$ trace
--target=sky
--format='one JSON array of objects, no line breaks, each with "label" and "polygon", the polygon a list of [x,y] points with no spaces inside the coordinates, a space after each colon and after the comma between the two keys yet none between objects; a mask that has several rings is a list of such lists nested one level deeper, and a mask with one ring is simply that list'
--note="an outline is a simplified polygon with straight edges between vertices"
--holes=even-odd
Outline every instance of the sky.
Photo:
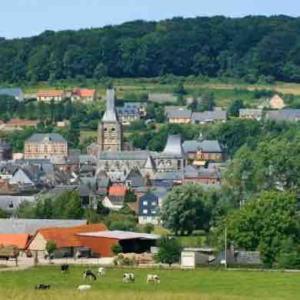
[{"label": "sky", "polygon": [[190,0],[0,0],[0,37],[10,38],[25,37],[36,35],[46,30],[59,30],[87,28],[118,24],[128,21],[139,19],[148,20],[159,20],[177,16],[188,17],[203,16],[222,15],[234,17],[239,17],[247,15],[274,15],[282,14],[294,16],[300,16],[300,0]]}]

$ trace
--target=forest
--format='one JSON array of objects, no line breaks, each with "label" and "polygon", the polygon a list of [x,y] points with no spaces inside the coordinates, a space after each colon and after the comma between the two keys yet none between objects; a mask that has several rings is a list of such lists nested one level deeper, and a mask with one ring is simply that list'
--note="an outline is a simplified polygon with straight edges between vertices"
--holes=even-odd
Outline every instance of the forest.
[{"label": "forest", "polygon": [[0,82],[7,83],[48,81],[89,78],[97,80],[107,77],[119,78],[126,77],[154,77],[169,74],[180,76],[200,76],[241,78],[247,82],[254,83],[258,81],[269,82],[276,80],[294,82],[300,82],[300,18],[281,16],[266,17],[260,16],[250,16],[242,18],[228,18],[220,16],[215,17],[177,18],[156,22],[134,21],[115,26],[107,26],[102,28],[55,32],[51,31],[46,31],[38,36],[27,38],[8,40],[0,37]]}]

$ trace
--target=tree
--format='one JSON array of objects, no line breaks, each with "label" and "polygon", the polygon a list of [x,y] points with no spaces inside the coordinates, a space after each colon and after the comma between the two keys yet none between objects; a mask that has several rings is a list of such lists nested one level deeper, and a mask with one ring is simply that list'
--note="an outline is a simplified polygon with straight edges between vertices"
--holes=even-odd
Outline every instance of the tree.
[{"label": "tree", "polygon": [[115,256],[116,255],[117,255],[123,252],[123,250],[120,244],[118,243],[113,245],[112,245],[111,249]]},{"label": "tree", "polygon": [[174,90],[174,93],[180,96],[182,96],[186,94],[187,93],[184,87],[184,84],[181,80],[176,86]]},{"label": "tree", "polygon": [[208,204],[206,200],[207,195],[200,185],[188,184],[181,186],[175,187],[167,196],[163,203],[161,214],[161,218],[165,227],[171,229],[176,235],[181,234],[191,234],[193,230],[200,229],[208,230],[211,214]]},{"label": "tree", "polygon": [[49,260],[50,262],[53,255],[57,248],[56,242],[52,240],[48,240],[46,244],[46,250],[48,254]]},{"label": "tree", "polygon": [[242,100],[238,99],[239,100],[235,100],[232,102],[231,103],[228,109],[228,114],[231,116],[238,117],[239,115],[239,110],[242,108],[244,108],[244,105]]},{"label": "tree", "polygon": [[150,223],[148,223],[144,225],[143,230],[144,232],[150,234],[152,231],[153,233],[154,227],[154,225]]},{"label": "tree", "polygon": [[125,203],[129,203],[136,202],[137,201],[137,197],[135,193],[133,192],[135,191],[129,190],[128,189],[125,195],[124,201]]},{"label": "tree", "polygon": [[181,247],[177,239],[171,237],[165,236],[167,237],[162,237],[159,242],[159,248],[158,252],[156,256],[156,260],[161,263],[166,263],[170,266],[174,263],[179,262],[180,257],[181,253]]},{"label": "tree", "polygon": [[300,241],[299,233],[300,227],[299,216],[297,212],[297,201],[294,193],[286,192],[270,191],[268,192],[263,192],[258,198],[248,202],[239,210],[234,211],[224,220],[226,221],[218,226],[220,240],[223,240],[223,231],[226,225],[228,233],[228,241],[235,246],[248,250],[259,250],[264,264],[271,268],[276,261],[277,263],[281,253],[286,253],[284,245],[289,241],[298,245]]},{"label": "tree", "polygon": [[8,216],[8,215],[4,210],[0,209],[0,218],[7,218]]}]

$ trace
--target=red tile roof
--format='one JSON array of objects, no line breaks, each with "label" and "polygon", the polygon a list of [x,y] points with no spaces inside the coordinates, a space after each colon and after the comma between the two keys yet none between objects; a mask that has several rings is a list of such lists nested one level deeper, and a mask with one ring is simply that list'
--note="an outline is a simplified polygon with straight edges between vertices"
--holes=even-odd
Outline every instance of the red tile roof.
[{"label": "red tile roof", "polygon": [[109,189],[109,195],[111,196],[124,197],[126,193],[127,189],[125,185],[121,184],[116,184],[112,185]]},{"label": "red tile roof", "polygon": [[37,93],[37,97],[62,97],[64,95],[64,91],[60,90],[42,90]]},{"label": "red tile roof", "polygon": [[23,127],[27,126],[31,126],[33,127],[37,125],[38,123],[39,122],[35,120],[31,120],[23,119],[14,118],[12,119],[5,124],[7,126],[22,126],[20,127],[25,126]]},{"label": "red tile roof", "polygon": [[29,240],[30,236],[29,234],[0,234],[0,245],[5,247],[10,246],[15,246],[19,249],[22,250],[26,249],[27,244]]},{"label": "red tile roof", "polygon": [[76,89],[74,92],[74,94],[78,95],[80,97],[94,97],[96,92],[96,90],[94,89]]},{"label": "red tile roof", "polygon": [[82,243],[76,235],[76,234],[94,231],[102,231],[107,230],[107,227],[103,224],[87,224],[89,225],[84,225],[72,227],[63,228],[61,227],[57,227],[41,229],[36,233],[40,233],[48,242],[50,240],[55,241],[57,248],[72,247],[78,247],[82,246]]}]

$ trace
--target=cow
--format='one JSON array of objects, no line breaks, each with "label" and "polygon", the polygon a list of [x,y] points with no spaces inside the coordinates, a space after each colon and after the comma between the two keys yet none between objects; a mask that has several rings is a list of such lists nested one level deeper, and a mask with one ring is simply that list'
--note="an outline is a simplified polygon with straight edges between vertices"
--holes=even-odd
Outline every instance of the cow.
[{"label": "cow", "polygon": [[158,284],[160,283],[160,279],[158,275],[154,274],[148,274],[146,280],[147,283],[153,283]]},{"label": "cow", "polygon": [[123,276],[123,281],[124,283],[135,282],[135,275],[132,273],[124,273]]},{"label": "cow", "polygon": [[105,268],[101,267],[99,267],[97,272],[100,277],[104,276],[106,273],[106,272]]},{"label": "cow", "polygon": [[51,286],[48,284],[39,284],[35,286],[35,289],[38,290],[45,290],[50,289]]},{"label": "cow", "polygon": [[90,270],[85,270],[87,271],[83,272],[83,277],[84,279],[88,279],[89,278],[90,280],[94,280],[94,282],[97,278],[95,274]]},{"label": "cow", "polygon": [[69,265],[68,264],[64,264],[60,266],[61,272],[65,273],[65,272],[69,271]]},{"label": "cow", "polygon": [[91,285],[79,285],[77,289],[81,292],[86,291],[91,289]]}]

